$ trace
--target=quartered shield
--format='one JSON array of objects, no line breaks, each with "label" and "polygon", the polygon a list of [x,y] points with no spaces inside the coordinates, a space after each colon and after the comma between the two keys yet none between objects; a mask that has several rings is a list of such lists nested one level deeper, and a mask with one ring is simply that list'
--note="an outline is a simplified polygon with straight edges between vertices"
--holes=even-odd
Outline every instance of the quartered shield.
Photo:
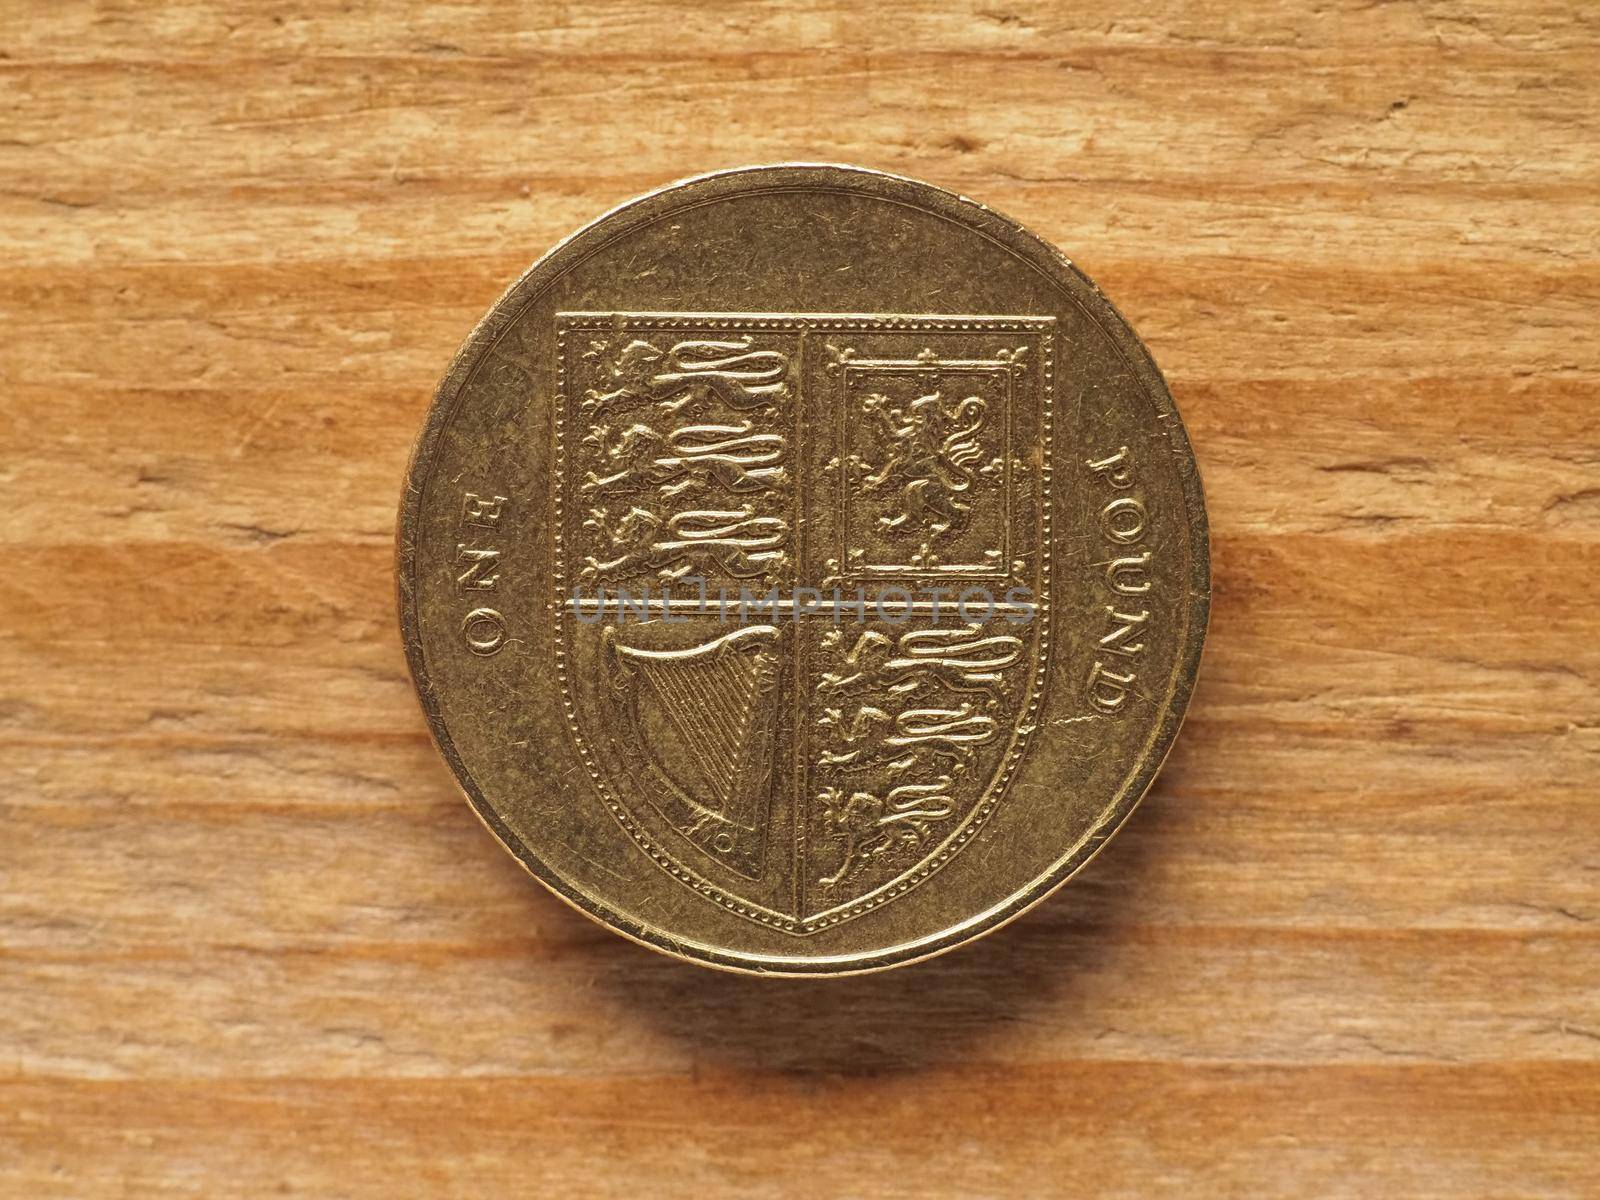
[{"label": "quartered shield", "polygon": [[555,421],[557,666],[572,740],[608,809],[652,863],[710,901],[760,924],[802,936],[860,915],[905,894],[962,851],[998,804],[1034,732],[1049,636],[1053,318],[1028,316],[571,312],[558,315],[559,398]]}]

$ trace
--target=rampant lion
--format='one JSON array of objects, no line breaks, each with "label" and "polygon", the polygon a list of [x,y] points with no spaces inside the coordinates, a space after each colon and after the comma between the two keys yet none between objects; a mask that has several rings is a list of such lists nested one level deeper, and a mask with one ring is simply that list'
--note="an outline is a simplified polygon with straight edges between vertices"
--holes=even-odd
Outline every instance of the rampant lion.
[{"label": "rampant lion", "polygon": [[972,503],[963,496],[972,486],[975,465],[984,455],[977,435],[984,423],[985,402],[974,394],[958,400],[934,391],[902,405],[880,392],[864,396],[862,406],[890,448],[889,458],[861,481],[864,491],[875,492],[896,486],[900,491],[900,511],[879,517],[879,525],[888,530],[925,524],[929,534],[935,536],[964,526]]}]

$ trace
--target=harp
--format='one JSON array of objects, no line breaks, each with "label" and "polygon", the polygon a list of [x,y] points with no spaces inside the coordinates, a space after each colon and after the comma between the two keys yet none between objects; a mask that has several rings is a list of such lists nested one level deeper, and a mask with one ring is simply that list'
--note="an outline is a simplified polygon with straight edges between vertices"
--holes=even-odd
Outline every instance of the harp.
[{"label": "harp", "polygon": [[602,631],[603,653],[611,693],[627,722],[619,728],[668,786],[656,801],[656,808],[695,846],[740,874],[752,877],[760,873],[771,797],[771,765],[779,672],[775,626],[745,626],[701,644],[678,648],[658,649],[623,644],[612,625]]}]

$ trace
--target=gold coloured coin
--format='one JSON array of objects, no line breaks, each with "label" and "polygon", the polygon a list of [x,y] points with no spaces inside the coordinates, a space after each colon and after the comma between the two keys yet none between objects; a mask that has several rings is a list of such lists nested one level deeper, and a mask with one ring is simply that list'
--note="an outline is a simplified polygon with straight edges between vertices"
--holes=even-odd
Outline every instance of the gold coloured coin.
[{"label": "gold coloured coin", "polygon": [[1041,899],[1081,867],[1124,821],[1152,780],[1177,732],[1198,668],[1209,597],[1207,533],[1199,478],[1183,426],[1150,355],[1094,284],[1036,235],[977,203],[915,181],[838,165],[783,165],[713,173],[617,207],[542,257],[494,306],[447,370],[413,456],[401,509],[398,575],[401,620],[410,667],[433,735],[479,817],[531,873],[574,906],[637,941],[701,963],[761,973],[839,974],[914,962],[985,933]]}]

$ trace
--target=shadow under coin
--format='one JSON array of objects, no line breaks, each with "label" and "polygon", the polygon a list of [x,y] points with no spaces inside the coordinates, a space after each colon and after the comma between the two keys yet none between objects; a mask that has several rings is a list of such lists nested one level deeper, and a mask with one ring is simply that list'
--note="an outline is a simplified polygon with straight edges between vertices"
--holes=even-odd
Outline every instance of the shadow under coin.
[{"label": "shadow under coin", "polygon": [[1085,1020],[1084,1005],[1105,990],[1079,986],[1101,974],[1129,928],[1128,903],[1171,830],[1169,805],[1158,784],[1128,825],[1070,884],[1010,925],[934,959],[873,974],[830,979],[760,978],[717,971],[619,945],[595,982],[617,993],[614,999],[669,1040],[680,1041],[699,1066],[806,1073],[871,1075],[910,1071],[971,1056],[974,1046],[1002,1038],[1008,1025],[1045,1020],[1070,1027]]}]

